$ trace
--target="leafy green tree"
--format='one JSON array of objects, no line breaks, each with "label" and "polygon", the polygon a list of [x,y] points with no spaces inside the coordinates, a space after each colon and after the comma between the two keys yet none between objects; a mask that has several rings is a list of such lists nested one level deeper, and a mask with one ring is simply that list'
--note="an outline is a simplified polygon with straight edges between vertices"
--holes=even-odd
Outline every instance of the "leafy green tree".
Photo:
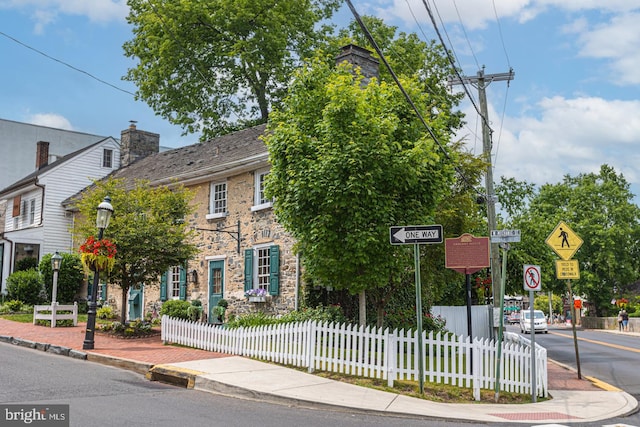
[{"label": "leafy green tree", "polygon": [[331,16],[341,2],[334,0],[191,0],[172,1],[151,0],[127,0],[131,11],[127,19],[133,27],[134,38],[123,45],[125,55],[136,60],[137,65],[129,70],[125,78],[138,86],[137,96],[149,104],[156,113],[189,132],[203,131],[205,138],[228,132],[238,126],[245,126],[254,121],[266,122],[271,106],[280,102],[293,70],[298,66],[299,59],[308,56],[329,31],[329,27],[319,26],[321,21]]},{"label": "leafy green tree", "polygon": [[105,196],[109,196],[114,210],[109,226],[104,232],[104,237],[115,242],[117,249],[114,268],[109,274],[109,281],[122,287],[121,319],[126,319],[127,293],[130,287],[157,282],[161,274],[173,266],[182,265],[196,253],[196,247],[188,242],[190,237],[185,219],[192,209],[189,203],[192,196],[188,190],[180,186],[169,188],[165,186],[151,187],[145,180],[127,185],[126,180],[110,178],[96,183],[77,201],[77,207],[84,221],[78,221],[75,225],[74,233],[85,238],[96,234],[95,221],[97,207]]},{"label": "leafy green tree", "polygon": [[[283,108],[272,113],[265,139],[269,150],[272,169],[266,183],[267,195],[275,198],[274,209],[278,220],[296,237],[308,274],[320,283],[355,294],[389,285],[395,286],[407,270],[406,249],[389,245],[389,225],[433,223],[434,207],[453,184],[455,153],[446,158],[438,148],[396,86],[375,80],[364,86],[359,71],[348,64],[333,65],[333,58],[318,55],[294,75]],[[409,77],[403,79],[404,88],[423,112],[431,99],[421,89],[419,82]],[[441,143],[448,143],[450,131],[445,113],[430,122]]]},{"label": "leafy green tree", "polygon": [[[636,280],[640,271],[639,249],[640,235],[640,209],[633,202],[633,195],[624,177],[608,165],[602,165],[598,173],[586,173],[572,177],[568,175],[559,184],[546,184],[532,192],[530,187],[517,185],[514,181],[502,183],[511,190],[504,190],[502,194],[518,195],[529,198],[528,202],[519,204],[510,217],[508,225],[521,230],[522,241],[509,252],[510,276],[516,278],[510,289],[522,289],[522,264],[541,265],[544,288],[558,294],[566,291],[566,281],[556,279],[555,262],[558,258],[545,243],[546,239],[560,221],[565,221],[584,242],[573,258],[579,260],[580,278],[572,282],[573,291],[586,296],[589,302],[595,304],[595,316],[607,315],[614,287],[622,291]],[[519,203],[513,200],[508,202],[511,207]],[[530,190],[521,192],[517,188]]]},{"label": "leafy green tree", "polygon": [[[448,121],[447,125],[448,129],[456,129],[462,126],[463,113],[456,108],[465,95],[461,93],[452,93],[447,86],[443,84],[451,74],[451,67],[444,49],[441,44],[433,40],[426,42],[422,40],[414,33],[399,32],[397,27],[388,25],[380,18],[369,16],[361,16],[362,20],[396,75],[412,76],[418,83],[424,92],[429,94],[427,106],[425,112],[430,120],[437,118]],[[352,43],[370,50],[375,50],[363,33],[358,23],[354,20],[345,28],[340,30],[337,37],[329,39],[330,47],[335,51],[345,45]],[[391,83],[392,77],[388,69],[380,63],[380,79]]]},{"label": "leafy green tree", "polygon": [[[85,276],[80,258],[77,254],[61,253],[62,261],[58,275],[57,288],[57,302],[64,304],[73,302],[81,286]],[[45,254],[41,260],[38,268],[42,276],[47,292],[49,300],[51,301],[53,285],[53,271],[51,263],[52,254]]]}]

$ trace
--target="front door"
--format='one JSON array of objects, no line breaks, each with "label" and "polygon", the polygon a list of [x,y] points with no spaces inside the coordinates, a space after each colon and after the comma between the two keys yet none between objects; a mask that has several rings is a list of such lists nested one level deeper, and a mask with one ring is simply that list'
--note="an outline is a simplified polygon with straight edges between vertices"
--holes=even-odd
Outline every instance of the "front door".
[{"label": "front door", "polygon": [[139,319],[142,319],[142,308],[143,290],[143,286],[140,286],[140,289],[130,288],[129,293],[129,300],[128,298],[129,306],[129,320],[131,321]]},{"label": "front door", "polygon": [[209,286],[208,323],[219,323],[218,316],[213,309],[223,297],[224,285],[224,260],[209,261]]}]

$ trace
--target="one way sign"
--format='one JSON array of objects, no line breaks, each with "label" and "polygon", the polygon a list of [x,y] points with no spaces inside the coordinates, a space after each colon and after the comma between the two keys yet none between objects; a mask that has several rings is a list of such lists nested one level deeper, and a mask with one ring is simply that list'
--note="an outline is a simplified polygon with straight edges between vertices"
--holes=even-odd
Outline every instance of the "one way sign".
[{"label": "one way sign", "polygon": [[423,225],[421,226],[394,226],[390,227],[390,243],[395,245],[406,244],[428,244],[443,243],[442,225]]}]

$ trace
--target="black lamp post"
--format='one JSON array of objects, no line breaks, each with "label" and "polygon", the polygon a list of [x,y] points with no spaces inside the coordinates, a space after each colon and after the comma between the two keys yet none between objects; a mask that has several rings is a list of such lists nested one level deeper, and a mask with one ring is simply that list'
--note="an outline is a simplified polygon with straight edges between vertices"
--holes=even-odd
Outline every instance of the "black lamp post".
[{"label": "black lamp post", "polygon": [[[84,342],[83,343],[83,349],[94,349],[94,338],[97,307],[97,293],[99,282],[99,271],[96,265],[94,271],[94,278],[90,300],[88,303],[87,320],[87,324]],[[98,240],[102,240],[104,231],[107,227],[111,216],[114,210],[112,205],[110,203],[111,199],[107,195],[97,209],[97,215],[96,224],[99,231]]]},{"label": "black lamp post", "polygon": [[[60,268],[62,263],[63,257],[56,251],[54,255],[51,258],[53,274],[52,300],[52,306],[57,303],[57,288],[58,276]],[[52,309],[53,311],[53,306]]]}]

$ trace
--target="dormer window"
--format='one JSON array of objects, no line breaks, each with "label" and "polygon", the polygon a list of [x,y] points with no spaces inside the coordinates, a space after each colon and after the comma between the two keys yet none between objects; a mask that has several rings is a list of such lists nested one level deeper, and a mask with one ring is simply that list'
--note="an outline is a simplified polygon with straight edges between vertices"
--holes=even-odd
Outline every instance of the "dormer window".
[{"label": "dormer window", "polygon": [[111,149],[105,149],[104,148],[103,153],[102,167],[107,168],[113,168],[113,150]]}]

